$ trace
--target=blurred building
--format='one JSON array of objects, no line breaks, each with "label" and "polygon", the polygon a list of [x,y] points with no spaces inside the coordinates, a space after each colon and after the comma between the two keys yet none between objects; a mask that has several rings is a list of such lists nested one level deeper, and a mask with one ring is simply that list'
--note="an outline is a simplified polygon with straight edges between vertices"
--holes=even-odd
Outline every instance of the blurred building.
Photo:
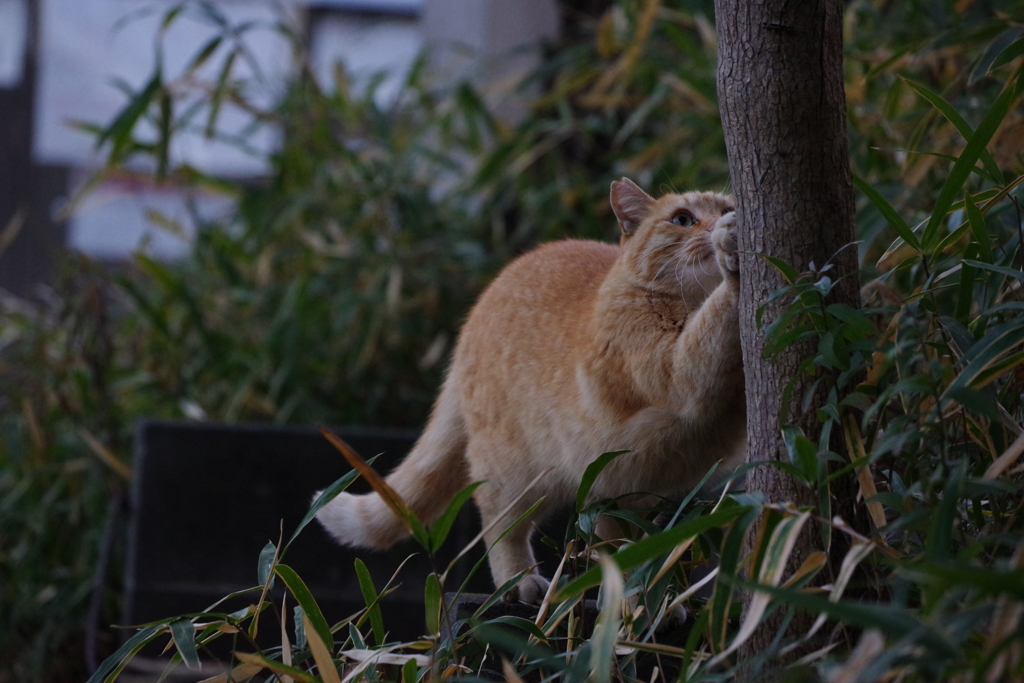
[{"label": "blurred building", "polygon": [[[169,0],[0,0],[0,287],[24,296],[52,279],[61,249],[76,249],[104,261],[126,260],[137,248],[159,258],[171,259],[185,252],[193,215],[212,215],[230,208],[223,199],[150,184],[142,175],[110,179],[71,208],[67,201],[102,160],[95,148],[95,137],[82,129],[83,124],[107,125],[126,102],[126,92],[140,90],[153,72],[157,57],[155,41],[163,14],[175,4]],[[375,94],[384,101],[394,96],[405,73],[424,48],[429,48],[434,67],[450,78],[474,77],[485,86],[513,80],[536,62],[529,48],[557,36],[560,23],[556,0],[285,0],[274,4],[247,0],[217,0],[213,5],[229,22],[275,22],[284,13],[306,36],[311,67],[325,85],[331,84],[335,64],[341,62],[357,85],[382,71],[389,74]],[[249,142],[257,153],[248,155],[233,144],[206,139],[201,133],[179,137],[171,156],[207,172],[232,177],[255,177],[267,172],[261,154],[276,145],[275,131],[265,129]],[[270,29],[252,31],[247,38],[254,60],[237,69],[259,69],[266,77],[268,103],[293,71],[292,51],[283,35]],[[175,21],[163,36],[161,57],[167,73],[176,73],[217,31],[215,15],[209,21]],[[244,112],[225,109],[220,124],[227,131],[249,125]],[[177,231],[158,226],[150,217],[156,212],[182,227]],[[515,102],[504,104],[506,115],[516,117],[518,108]]]}]

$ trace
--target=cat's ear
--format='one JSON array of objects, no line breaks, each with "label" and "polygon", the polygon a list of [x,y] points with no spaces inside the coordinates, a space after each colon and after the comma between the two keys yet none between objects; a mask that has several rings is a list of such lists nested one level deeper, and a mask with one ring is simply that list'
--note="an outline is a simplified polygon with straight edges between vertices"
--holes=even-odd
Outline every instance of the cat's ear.
[{"label": "cat's ear", "polygon": [[654,199],[645,192],[628,178],[624,178],[620,181],[611,182],[610,202],[616,217],[621,227],[624,237],[629,237],[636,231],[654,203]]}]

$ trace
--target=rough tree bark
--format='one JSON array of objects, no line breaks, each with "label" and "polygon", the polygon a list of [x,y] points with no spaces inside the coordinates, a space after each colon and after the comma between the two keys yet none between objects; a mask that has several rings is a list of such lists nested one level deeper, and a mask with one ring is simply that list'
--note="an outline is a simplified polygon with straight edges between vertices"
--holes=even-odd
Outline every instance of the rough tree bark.
[{"label": "rough tree bark", "polygon": [[[844,277],[834,291],[835,300],[856,307],[859,301],[856,249],[843,247],[854,240],[854,208],[847,141],[842,59],[843,6],[841,0],[715,0],[719,46],[718,93],[740,229],[741,273],[740,318],[747,391],[748,461],[787,458],[778,422],[783,390],[803,360],[814,352],[813,346],[793,346],[771,361],[761,357],[766,339],[755,327],[755,312],[784,281],[778,271],[757,253],[778,257],[802,271],[812,262],[820,266],[832,259],[831,278]],[[769,501],[792,501],[811,507],[815,502],[806,490],[777,468],[759,467],[747,473],[747,489],[763,492]],[[819,534],[808,525],[791,562],[795,566],[820,546]],[[821,430],[813,411],[806,416],[793,404],[790,417],[816,443]],[[748,642],[749,653],[764,650],[776,630],[765,627]],[[835,502],[852,506],[851,482]],[[805,380],[791,394],[799,399],[811,380]],[[775,316],[770,308],[764,315],[765,325]]]}]

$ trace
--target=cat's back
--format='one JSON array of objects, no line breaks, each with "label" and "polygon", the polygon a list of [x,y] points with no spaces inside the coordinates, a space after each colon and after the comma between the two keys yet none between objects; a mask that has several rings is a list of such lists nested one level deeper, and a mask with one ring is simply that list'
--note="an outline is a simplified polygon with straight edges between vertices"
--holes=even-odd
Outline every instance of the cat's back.
[{"label": "cat's back", "polygon": [[473,308],[463,328],[455,358],[456,364],[486,355],[489,363],[499,363],[507,367],[520,363],[552,362],[575,349],[580,349],[592,336],[590,321],[599,289],[619,253],[618,245],[582,240],[564,240],[545,244],[517,258],[508,265],[482,294]]},{"label": "cat's back", "polygon": [[508,322],[522,323],[526,320],[537,322],[571,320],[581,315],[588,315],[600,287],[620,251],[617,245],[593,241],[577,240],[562,240],[545,244],[517,258],[506,267],[484,292],[473,309],[467,322],[467,327]]}]

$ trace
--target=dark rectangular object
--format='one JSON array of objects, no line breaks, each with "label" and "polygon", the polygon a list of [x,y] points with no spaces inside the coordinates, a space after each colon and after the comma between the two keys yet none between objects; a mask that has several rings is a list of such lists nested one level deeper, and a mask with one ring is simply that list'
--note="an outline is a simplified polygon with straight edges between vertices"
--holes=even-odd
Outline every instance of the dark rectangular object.
[{"label": "dark rectangular object", "polygon": [[[282,521],[285,543],[306,513],[315,491],[325,488],[351,469],[344,459],[315,429],[146,421],[137,430],[126,584],[125,623],[137,624],[204,609],[229,593],[256,585],[258,554],[268,542],[278,542]],[[412,639],[424,632],[423,586],[431,564],[416,542],[406,541],[387,552],[355,551],[337,546],[315,520],[300,534],[283,560],[305,580],[329,623],[335,623],[365,607],[352,563],[357,556],[367,564],[379,592],[406,558],[415,553],[399,574],[400,587],[381,602],[389,638]],[[406,455],[418,435],[407,431],[344,429],[337,431],[365,459],[381,453],[374,467],[386,474]],[[441,567],[474,536],[479,527],[476,511],[469,504],[451,533],[441,558]],[[447,580],[449,591],[458,588],[480,552],[463,559]],[[491,590],[486,566],[471,583],[474,590]],[[257,600],[258,596],[239,599],[216,610],[232,611]],[[356,492],[369,490],[361,479],[348,490]]]}]

